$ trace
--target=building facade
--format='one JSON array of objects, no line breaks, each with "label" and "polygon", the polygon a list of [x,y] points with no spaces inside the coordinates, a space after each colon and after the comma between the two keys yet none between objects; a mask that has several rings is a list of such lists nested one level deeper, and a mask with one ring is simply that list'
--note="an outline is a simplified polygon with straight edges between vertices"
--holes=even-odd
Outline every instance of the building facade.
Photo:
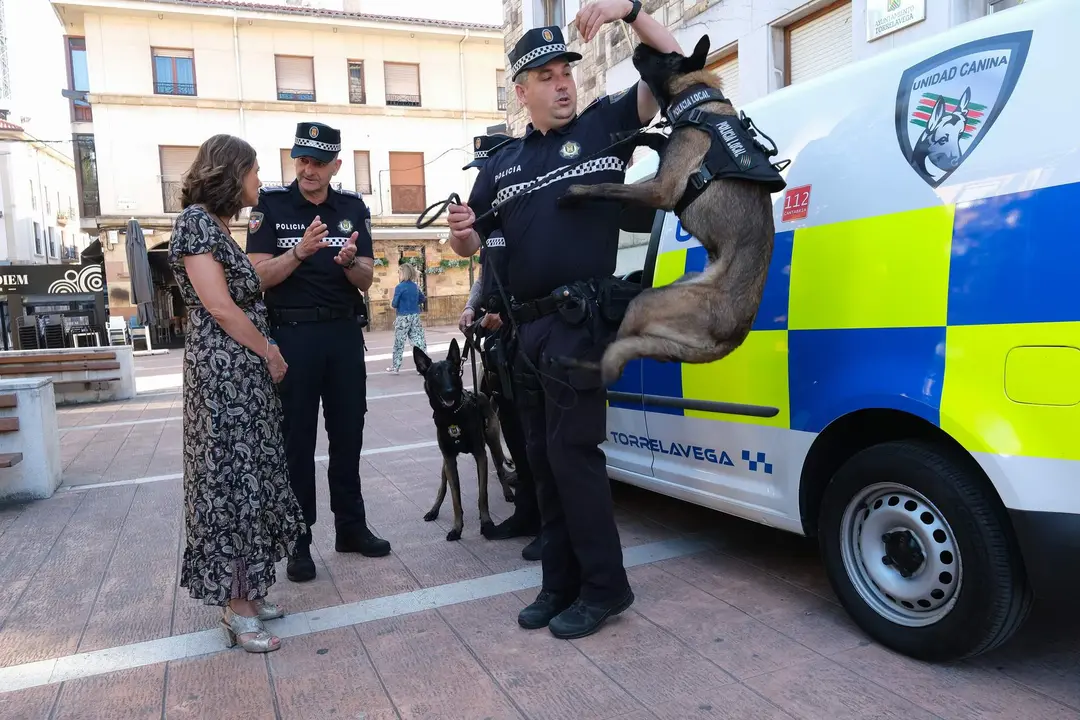
[{"label": "building facade", "polygon": [[[257,150],[264,184],[289,183],[295,178],[289,152],[297,121],[319,121],[341,129],[343,140],[338,186],[361,193],[372,212],[377,278],[369,294],[374,327],[386,327],[399,262],[422,265],[432,320],[457,319],[469,290],[470,262],[456,257],[445,243],[445,220],[424,231],[415,230],[416,215],[426,206],[455,192],[467,194],[476,172],[461,169],[471,158],[472,138],[505,118],[504,64],[499,0],[487,0],[494,13],[491,24],[370,14],[369,8],[389,5],[352,0],[273,0],[258,4],[212,0],[52,0],[65,29],[69,134],[74,136],[84,229],[102,240],[111,312],[130,315],[124,229],[132,217],[144,228],[153,266],[168,284],[164,253],[179,203],[180,181],[201,142],[219,131],[245,137]],[[246,242],[245,216],[236,220],[234,235],[242,245]],[[159,315],[171,313],[168,297],[162,297]]]},{"label": "building facade", "polygon": [[0,0],[0,265],[27,265],[75,262],[90,239],[80,229],[75,170],[70,126],[66,119],[67,102],[55,88],[64,81],[65,74],[62,51],[63,27],[47,3]]},{"label": "building facade", "polygon": [[[739,106],[787,86],[806,81],[841,66],[941,32],[952,26],[1023,3],[1023,0],[643,0],[643,11],[670,28],[687,54],[704,34],[711,40],[708,67],[721,77],[724,92]],[[586,46],[571,24],[584,0],[504,0],[505,51],[509,51],[526,29],[552,24],[561,26],[571,48],[584,56],[574,69],[579,89],[579,108],[601,95],[616,92],[632,85],[639,76],[629,60],[637,39],[622,23],[610,23]],[[519,136],[529,120],[511,93],[506,121],[512,133]]]}]

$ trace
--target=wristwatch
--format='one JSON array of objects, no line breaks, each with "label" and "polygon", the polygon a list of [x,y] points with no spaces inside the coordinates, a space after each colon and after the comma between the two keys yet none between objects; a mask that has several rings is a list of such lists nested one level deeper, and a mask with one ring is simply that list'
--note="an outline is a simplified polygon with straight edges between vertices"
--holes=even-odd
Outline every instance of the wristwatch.
[{"label": "wristwatch", "polygon": [[631,11],[621,19],[626,23],[631,24],[635,21],[642,7],[640,0],[630,0],[632,5]]},{"label": "wristwatch", "polygon": [[352,269],[356,265],[357,261],[357,257],[355,254],[349,263],[343,266],[347,270]]}]

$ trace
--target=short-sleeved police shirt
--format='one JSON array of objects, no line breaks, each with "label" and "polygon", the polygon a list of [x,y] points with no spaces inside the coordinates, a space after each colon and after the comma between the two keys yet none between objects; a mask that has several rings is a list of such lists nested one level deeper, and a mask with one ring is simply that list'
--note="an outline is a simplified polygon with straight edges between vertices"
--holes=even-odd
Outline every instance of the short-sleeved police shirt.
[{"label": "short-sleeved police shirt", "polygon": [[507,264],[506,242],[502,230],[494,230],[483,242],[480,254],[481,274],[481,283],[480,300],[481,306],[486,308],[491,306],[492,298],[499,298],[498,286],[495,281],[495,276],[497,272],[501,282],[506,283]]},{"label": "short-sleeved police shirt", "polygon": [[251,211],[246,252],[282,255],[300,243],[307,228],[318,214],[327,227],[328,235],[323,239],[330,244],[301,263],[285,281],[265,291],[267,307],[286,308],[325,307],[351,309],[363,301],[360,290],[349,281],[343,268],[333,260],[355,231],[357,232],[357,257],[373,258],[373,246],[370,227],[370,212],[362,198],[354,193],[329,189],[327,199],[317,206],[304,198],[296,181],[287,187],[270,187],[261,189],[259,204]]},{"label": "short-sleeved police shirt", "polygon": [[543,178],[527,196],[513,201],[476,225],[480,238],[490,237],[497,228],[503,231],[507,255],[505,274],[499,273],[508,293],[521,302],[537,299],[570,282],[611,275],[616,267],[621,202],[588,200],[571,207],[558,208],[557,201],[571,184],[623,183],[626,167],[634,149],[625,143],[571,170],[568,175],[558,179],[559,171],[599,152],[614,143],[612,134],[642,128],[643,124],[638,114],[636,85],[621,92],[596,100],[564,127],[544,134],[529,126],[522,138],[507,143],[481,170],[468,201],[478,217],[493,205],[526,190],[534,179]]}]

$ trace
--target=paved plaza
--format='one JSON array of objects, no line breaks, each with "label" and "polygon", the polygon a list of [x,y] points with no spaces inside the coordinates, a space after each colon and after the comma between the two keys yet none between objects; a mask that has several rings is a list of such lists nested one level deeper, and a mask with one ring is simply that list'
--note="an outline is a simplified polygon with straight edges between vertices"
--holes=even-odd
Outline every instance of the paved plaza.
[{"label": "paved plaza", "polygon": [[[387,332],[368,336],[369,406],[361,472],[371,526],[394,545],[391,556],[375,559],[335,553],[326,482],[326,438],[319,441],[320,522],[314,527],[317,580],[300,586],[287,581],[282,564],[270,599],[285,605],[290,615],[267,625],[283,638],[283,649],[265,656],[225,649],[215,610],[196,603],[176,583],[183,540],[180,351],[137,358],[139,397],[129,402],[60,408],[64,484],[52,499],[0,510],[0,716],[3,720],[184,718],[423,719],[470,720],[515,718],[583,720],[725,718],[734,720],[1005,719],[1080,719],[1080,622],[1074,613],[1037,607],[1032,620],[1008,646],[969,662],[932,666],[898,656],[871,642],[847,617],[829,588],[814,542],[616,483],[617,516],[637,603],[594,636],[570,642],[516,627],[516,613],[536,595],[540,567],[519,557],[527,539],[491,542],[479,537],[474,469],[461,461],[465,530],[461,542],[445,542],[452,516],[449,499],[435,523],[422,521],[436,494],[441,463],[423,387],[407,353],[400,375],[386,374],[392,338]],[[440,359],[456,329],[428,329],[432,355]],[[490,502],[497,522],[512,510],[493,489]]]}]

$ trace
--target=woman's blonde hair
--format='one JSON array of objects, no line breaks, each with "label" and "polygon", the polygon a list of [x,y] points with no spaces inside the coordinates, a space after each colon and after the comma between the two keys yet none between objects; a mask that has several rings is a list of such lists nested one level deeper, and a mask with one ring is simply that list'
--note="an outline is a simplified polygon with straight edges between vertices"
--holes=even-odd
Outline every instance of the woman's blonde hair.
[{"label": "woman's blonde hair", "polygon": [[403,281],[407,281],[416,282],[418,275],[416,268],[412,264],[403,262],[399,266],[399,272]]}]

